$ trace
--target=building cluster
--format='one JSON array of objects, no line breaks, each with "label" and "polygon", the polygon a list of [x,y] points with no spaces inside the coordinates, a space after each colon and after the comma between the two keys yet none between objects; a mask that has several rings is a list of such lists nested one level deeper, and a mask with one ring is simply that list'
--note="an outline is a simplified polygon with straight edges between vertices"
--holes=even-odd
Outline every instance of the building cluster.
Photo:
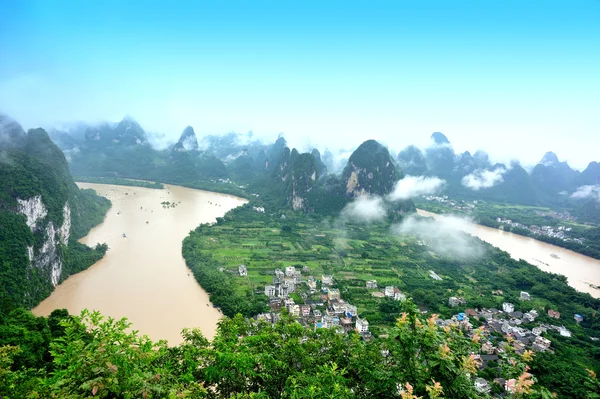
[{"label": "building cluster", "polygon": [[[334,328],[342,334],[354,330],[366,340],[372,337],[367,320],[359,317],[356,307],[343,299],[339,289],[332,287],[335,283],[332,275],[322,275],[319,279],[309,274],[304,280],[302,273],[310,273],[310,268],[304,267],[301,271],[292,266],[287,266],[284,271],[276,269],[271,284],[265,286],[264,293],[269,299],[270,312],[257,315],[258,319],[273,323],[279,320],[281,309],[285,308],[289,314],[298,319],[300,323],[310,328]],[[404,300],[405,296],[395,287],[385,287],[385,296],[398,300]],[[289,294],[295,293],[300,285],[306,286],[299,295],[303,303],[297,303]],[[377,283],[374,279],[366,283],[367,288],[377,288]]]},{"label": "building cluster", "polygon": [[[481,352],[474,355],[479,368],[483,369],[493,362],[500,360],[500,356],[512,347],[516,353],[522,354],[527,350],[538,352],[549,352],[554,353],[551,347],[551,341],[541,335],[552,329],[565,337],[571,337],[571,332],[563,326],[540,323],[532,327],[539,315],[538,311],[532,309],[526,312],[515,310],[515,304],[508,302],[504,302],[501,310],[493,308],[489,309],[466,309],[446,320],[438,319],[435,323],[441,327],[454,325],[464,330],[468,336],[472,337],[475,332],[470,320],[476,320],[480,322],[479,334],[483,338]],[[476,388],[479,392],[486,393],[490,391],[491,387],[490,383],[482,378],[477,378],[474,382]],[[514,392],[515,380],[494,379],[494,383],[498,383],[508,392]],[[550,309],[546,312],[550,318],[560,319],[560,312]],[[530,300],[530,295],[525,292],[520,292],[519,300]],[[584,319],[581,315],[575,314],[574,318],[578,323]],[[462,298],[451,297],[448,303],[454,303]],[[499,334],[506,339],[498,339]]]},{"label": "building cluster", "polygon": [[[504,302],[501,310],[493,308],[489,309],[467,309],[446,320],[439,319],[435,322],[440,326],[456,325],[472,334],[473,327],[470,320],[475,319],[482,323],[480,330],[489,340],[484,342],[482,349],[482,354],[478,357],[483,367],[491,360],[497,360],[499,354],[503,353],[508,345],[512,346],[516,352],[521,354],[528,349],[540,352],[550,350],[551,341],[541,336],[549,330],[556,330],[561,336],[570,337],[572,333],[563,326],[545,324],[541,323],[531,328],[531,326],[539,316],[538,310],[532,309],[526,312],[515,310],[515,304],[508,302]],[[500,334],[506,337],[512,337],[510,345],[507,340],[493,343],[492,333]],[[560,312],[551,309],[546,312],[550,318],[560,319]],[[584,320],[581,315],[575,314],[574,318],[577,322]],[[448,303],[454,303],[462,298],[451,297]],[[526,297],[530,295],[522,291],[520,298]]]},{"label": "building cluster", "polygon": [[549,216],[556,219],[564,221],[573,222],[577,220],[577,219],[568,212],[566,211],[562,212],[550,211],[545,212],[541,211],[534,211],[534,212],[537,216],[541,216],[544,217]]},{"label": "building cluster", "polygon": [[[535,235],[545,236],[559,239],[566,242],[572,241],[581,244],[583,243],[583,240],[579,238],[573,238],[566,234],[572,231],[572,227],[559,226],[555,227],[546,225],[546,226],[529,225],[525,225],[508,219],[497,217],[495,220],[503,225],[524,229]],[[505,226],[500,226],[501,230]]]},{"label": "building cluster", "polygon": [[453,200],[449,199],[447,195],[439,196],[428,195],[422,197],[425,201],[436,202],[442,204],[445,206],[449,207],[453,210],[458,211],[465,211],[469,213],[473,210],[478,203],[476,200],[471,202],[459,200]]}]

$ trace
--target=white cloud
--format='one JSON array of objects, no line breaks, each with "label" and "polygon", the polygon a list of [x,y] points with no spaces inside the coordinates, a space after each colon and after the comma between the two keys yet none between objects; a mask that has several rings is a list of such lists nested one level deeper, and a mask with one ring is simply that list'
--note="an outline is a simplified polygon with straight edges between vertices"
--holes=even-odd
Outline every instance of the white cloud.
[{"label": "white cloud", "polygon": [[600,185],[585,185],[577,188],[577,189],[571,196],[572,198],[581,199],[591,198],[595,200],[600,202]]},{"label": "white cloud", "polygon": [[383,199],[381,197],[364,195],[357,198],[352,202],[346,205],[346,206],[342,211],[342,217],[349,220],[367,223],[376,222],[384,219],[387,213]]},{"label": "white cloud", "polygon": [[393,227],[392,232],[399,235],[407,235],[414,236],[424,241],[435,251],[439,254],[455,258],[473,258],[482,256],[485,250],[482,243],[465,232],[470,231],[472,222],[467,219],[451,215],[449,216],[441,215],[435,220],[432,218],[423,218],[415,215],[411,215],[403,220],[400,224]]},{"label": "white cloud", "polygon": [[492,171],[483,169],[477,170],[467,176],[463,177],[462,182],[464,186],[476,191],[485,188],[489,188],[494,186],[499,183],[503,182],[503,174],[506,173],[506,169],[500,167]]},{"label": "white cloud", "polygon": [[393,191],[388,196],[389,200],[395,201],[409,199],[421,195],[429,194],[433,193],[441,188],[445,181],[436,177],[410,176],[407,175],[396,183]]}]

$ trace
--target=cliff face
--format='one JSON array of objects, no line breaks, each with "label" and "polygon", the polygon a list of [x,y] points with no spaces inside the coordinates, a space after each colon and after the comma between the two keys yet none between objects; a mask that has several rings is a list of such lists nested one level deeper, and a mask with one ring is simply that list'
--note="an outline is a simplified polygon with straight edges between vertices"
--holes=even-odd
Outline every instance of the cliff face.
[{"label": "cliff face", "polygon": [[65,256],[71,246],[83,245],[69,242],[72,236],[79,238],[102,219],[110,204],[108,200],[98,197],[90,190],[79,190],[70,176],[64,155],[50,140],[46,132],[41,129],[31,130],[27,133],[15,130],[13,123],[9,140],[6,131],[0,133],[5,138],[0,144],[0,220],[2,227],[0,234],[0,256],[3,268],[0,277],[0,300],[7,299],[16,305],[33,306],[50,293],[54,287],[73,271],[65,266]]},{"label": "cliff face", "polygon": [[345,185],[345,193],[347,197],[354,198],[367,194],[378,195],[385,195],[391,192],[397,180],[401,179],[401,175],[397,170],[387,149],[375,140],[368,140],[360,145],[351,156],[342,174],[342,180]]},{"label": "cliff face", "polygon": [[295,210],[311,211],[313,207],[309,202],[308,195],[313,189],[317,183],[319,176],[318,168],[314,156],[309,153],[300,154],[296,149],[291,150],[286,146],[277,157],[279,161],[275,168],[274,172],[276,183],[284,187],[286,198],[286,202]]},{"label": "cliff face", "polygon": [[17,211],[25,216],[27,220],[26,223],[31,232],[35,235],[40,235],[44,238],[40,246],[27,246],[27,252],[31,266],[37,268],[46,279],[51,282],[53,286],[57,285],[62,277],[63,263],[58,246],[60,244],[65,246],[69,243],[71,224],[71,210],[68,202],[66,202],[63,208],[63,221],[60,226],[55,227],[54,222],[47,220],[48,211],[42,200],[41,196],[40,195],[25,199],[17,198],[18,206]]}]

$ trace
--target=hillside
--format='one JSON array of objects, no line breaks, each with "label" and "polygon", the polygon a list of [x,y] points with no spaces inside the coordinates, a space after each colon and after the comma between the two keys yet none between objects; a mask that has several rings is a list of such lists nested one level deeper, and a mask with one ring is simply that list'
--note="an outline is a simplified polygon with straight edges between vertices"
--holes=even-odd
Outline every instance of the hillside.
[{"label": "hillside", "polygon": [[63,154],[52,142],[43,129],[33,129],[25,133],[17,123],[1,115],[0,148],[0,216],[2,228],[0,232],[0,258],[3,262],[2,267],[0,298],[6,305],[32,307],[48,296],[55,286],[72,274],[86,268],[102,257],[106,248],[101,246],[95,249],[88,248],[76,241],[87,233],[91,227],[101,222],[110,205],[109,200],[98,196],[91,190],[79,190],[69,173],[67,162]]}]

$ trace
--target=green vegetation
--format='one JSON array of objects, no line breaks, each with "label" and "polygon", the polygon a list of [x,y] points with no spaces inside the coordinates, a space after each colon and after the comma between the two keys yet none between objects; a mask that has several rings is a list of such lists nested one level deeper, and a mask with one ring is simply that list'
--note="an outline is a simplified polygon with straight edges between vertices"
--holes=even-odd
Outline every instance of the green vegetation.
[{"label": "green vegetation", "polygon": [[[539,310],[541,322],[552,324],[552,320],[544,313],[551,308],[567,316],[559,322],[573,332],[573,339],[552,335],[552,340],[557,342],[555,355],[536,357],[532,365],[534,370],[562,368],[562,373],[543,373],[544,384],[564,397],[580,397],[560,382],[565,373],[577,384],[583,384],[587,368],[600,372],[600,346],[589,337],[598,337],[600,330],[600,301],[570,288],[563,276],[546,273],[523,261],[515,261],[506,253],[486,245],[486,255],[469,259],[451,259],[425,245],[418,245],[414,238],[392,236],[389,224],[367,226],[335,223],[312,216],[292,212],[265,214],[253,211],[251,203],[230,212],[215,224],[199,226],[184,242],[183,255],[198,281],[211,295],[211,299],[226,315],[233,316],[237,311],[249,316],[265,311],[264,285],[270,284],[275,269],[291,265],[302,268],[306,265],[318,280],[322,274],[332,274],[343,298],[357,306],[359,315],[367,319],[374,334],[380,336],[389,334],[401,312],[399,302],[372,296],[374,290],[365,288],[366,281],[375,279],[380,287],[391,285],[398,287],[418,304],[420,308],[447,318],[466,308],[450,308],[447,301],[451,295],[466,298],[468,308],[502,308],[502,302],[518,302],[520,290],[532,294],[532,301],[518,305],[520,311]],[[241,264],[247,265],[248,277],[238,277],[237,268]],[[584,314],[584,322],[577,324],[572,320],[573,313]],[[429,278],[428,270],[433,270],[443,278],[440,282]],[[302,289],[295,294],[310,293]]]},{"label": "green vegetation", "polygon": [[[100,245],[92,249],[75,241],[82,237],[95,225],[100,223],[110,206],[110,201],[97,195],[93,190],[79,190],[70,175],[64,155],[50,140],[43,129],[30,130],[27,134],[17,125],[14,138],[0,145],[0,226],[0,304],[4,307],[22,306],[31,308],[48,296],[54,288],[53,282],[63,281],[71,274],[84,270],[103,256],[107,246]],[[33,212],[39,217],[31,229],[27,224],[27,217],[19,212],[19,201],[28,200]],[[69,235],[69,242],[58,231],[64,228]],[[55,269],[60,269],[58,277]]]},{"label": "green vegetation", "polygon": [[106,184],[141,187],[159,189],[164,189],[164,185],[160,183],[148,181],[127,179],[115,177],[100,177],[78,176],[74,176],[74,181],[80,182]]},{"label": "green vegetation", "polygon": [[[415,306],[408,302],[403,305],[402,315],[390,330],[388,338],[364,341],[356,334],[338,334],[329,329],[308,330],[286,316],[274,325],[255,322],[239,316],[221,321],[213,342],[207,341],[198,330],[183,330],[183,344],[170,348],[163,342],[154,342],[130,329],[127,320],[105,319],[97,313],[82,312],[80,316],[70,316],[63,310],[57,310],[46,319],[18,309],[0,316],[0,395],[8,399],[37,397],[46,398],[278,398],[312,399],[339,398],[487,398],[492,396],[477,391],[472,382],[479,373],[472,353],[481,347],[477,339],[467,339],[458,328],[437,328],[434,316],[424,320]],[[550,398],[551,394],[527,371],[532,359],[531,352],[521,356],[508,352],[502,356],[503,366],[496,371],[503,379],[515,379],[515,392],[508,398]],[[598,379],[589,374],[577,390],[581,398],[593,398],[600,386]]]}]

